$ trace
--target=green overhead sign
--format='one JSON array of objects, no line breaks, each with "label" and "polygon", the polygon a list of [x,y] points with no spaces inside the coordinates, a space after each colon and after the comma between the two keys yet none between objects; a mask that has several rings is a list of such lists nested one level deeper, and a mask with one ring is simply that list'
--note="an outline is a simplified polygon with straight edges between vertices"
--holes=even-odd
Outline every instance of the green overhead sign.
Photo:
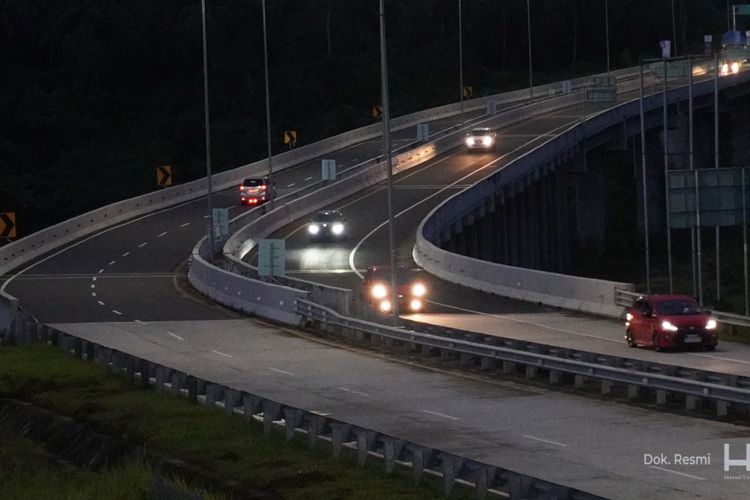
[{"label": "green overhead sign", "polygon": [[743,4],[739,5],[734,5],[734,12],[737,14],[750,15],[750,4]]}]

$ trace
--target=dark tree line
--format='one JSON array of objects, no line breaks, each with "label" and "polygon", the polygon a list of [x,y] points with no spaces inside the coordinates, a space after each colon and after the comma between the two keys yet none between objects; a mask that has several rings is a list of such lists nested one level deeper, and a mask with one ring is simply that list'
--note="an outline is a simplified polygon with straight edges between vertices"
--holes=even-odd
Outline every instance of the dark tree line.
[{"label": "dark tree line", "polygon": [[[0,112],[0,211],[15,211],[21,235],[108,203],[153,190],[156,165],[172,164],[176,183],[194,179],[205,173],[200,0],[0,0]],[[302,145],[373,122],[370,107],[380,102],[378,0],[267,0],[273,151],[283,151],[282,130],[297,129]],[[260,0],[207,0],[212,149],[214,170],[222,170],[262,158],[266,153],[264,75]],[[458,100],[458,0],[387,0],[386,5],[392,114],[398,115]],[[522,0],[463,0],[464,81],[480,96],[525,86],[528,82],[526,1]],[[726,28],[725,0],[608,0],[612,67],[634,65],[640,57],[656,57],[659,39],[672,39],[672,4],[675,10],[678,51],[701,51],[704,33],[717,38]],[[535,84],[606,69],[604,0],[530,0]]]}]

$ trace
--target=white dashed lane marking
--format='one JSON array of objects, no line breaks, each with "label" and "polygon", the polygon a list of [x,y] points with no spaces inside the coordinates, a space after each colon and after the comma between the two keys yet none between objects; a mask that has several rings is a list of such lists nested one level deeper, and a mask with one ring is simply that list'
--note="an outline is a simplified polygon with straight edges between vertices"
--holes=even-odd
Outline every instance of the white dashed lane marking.
[{"label": "white dashed lane marking", "polygon": [[192,223],[189,222],[185,223],[179,226],[182,228],[187,226],[191,224]]},{"label": "white dashed lane marking", "polygon": [[98,272],[98,274],[102,274],[104,271],[103,267],[102,270],[101,268]]},{"label": "white dashed lane marking", "polygon": [[97,301],[100,306],[104,306],[106,305],[103,301],[99,300],[100,301]]},{"label": "white dashed lane marking", "polygon": [[359,391],[351,389],[344,387],[339,387],[340,390],[351,393],[359,395],[366,397],[370,397],[370,395],[366,393]]},{"label": "white dashed lane marking", "polygon": [[311,176],[309,177],[308,177],[304,180],[307,181],[308,181],[312,179],[313,177]]},{"label": "white dashed lane marking", "polygon": [[108,265],[111,266],[115,264],[116,262],[117,261],[113,260],[109,262]]},{"label": "white dashed lane marking", "polygon": [[218,355],[230,358],[233,357],[229,354],[227,354],[216,350],[212,350],[212,352]]},{"label": "white dashed lane marking", "polygon": [[141,320],[137,319],[133,321],[139,324],[146,325],[147,323]]},{"label": "white dashed lane marking", "polygon": [[117,315],[122,315],[123,313],[117,310],[114,310],[113,308],[112,312]]},{"label": "white dashed lane marking", "polygon": [[130,253],[131,252],[126,252],[122,254],[122,257],[127,257]]},{"label": "white dashed lane marking", "polygon": [[92,289],[96,287],[96,285],[95,284],[91,284],[90,287],[91,289],[92,287]]},{"label": "white dashed lane marking", "polygon": [[275,372],[286,375],[291,376],[295,376],[295,374],[290,372],[278,369],[271,367],[268,368],[268,369]]},{"label": "white dashed lane marking", "polygon": [[528,439],[534,440],[554,445],[562,447],[567,447],[568,445],[564,443],[554,441],[530,435],[523,434],[522,436]]},{"label": "white dashed lane marking", "polygon": [[159,237],[162,237],[166,235],[168,232],[166,231],[161,233],[157,236]]},{"label": "white dashed lane marking", "polygon": [[171,332],[167,332],[167,334],[180,341],[184,341],[184,338]]},{"label": "white dashed lane marking", "polygon": [[146,242],[144,242],[140,244],[139,247],[140,248],[141,248],[147,245],[148,243]]},{"label": "white dashed lane marking", "polygon": [[423,412],[436,416],[449,419],[452,420],[459,420],[459,418],[438,412],[436,412],[428,410],[422,410]]}]

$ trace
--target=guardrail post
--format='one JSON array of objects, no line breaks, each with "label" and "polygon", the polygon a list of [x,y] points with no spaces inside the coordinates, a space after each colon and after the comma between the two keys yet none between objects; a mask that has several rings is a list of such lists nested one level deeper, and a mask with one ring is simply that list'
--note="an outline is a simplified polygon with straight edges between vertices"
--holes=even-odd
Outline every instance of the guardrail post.
[{"label": "guardrail post", "polygon": [[726,417],[728,413],[728,408],[730,403],[727,401],[722,401],[720,400],[716,402],[716,406],[717,416],[722,417]]},{"label": "guardrail post", "polygon": [[87,342],[86,345],[86,360],[89,362],[93,362],[95,358],[94,353],[95,344],[91,342]]},{"label": "guardrail post", "polygon": [[685,408],[687,411],[691,411],[696,409],[698,405],[698,401],[699,399],[697,396],[687,395],[685,397]]},{"label": "guardrail post", "polygon": [[75,356],[78,360],[83,358],[83,340],[79,338],[75,338],[74,341],[74,346]]},{"label": "guardrail post", "polygon": [[144,388],[148,388],[150,385],[150,373],[151,363],[145,360],[140,359],[138,363],[139,364],[140,380],[141,386]]},{"label": "guardrail post", "polygon": [[657,390],[656,393],[656,401],[658,405],[662,405],[666,404],[667,400],[667,391],[665,390]]},{"label": "guardrail post", "polygon": [[131,383],[135,382],[135,375],[137,368],[137,360],[132,356],[123,353],[123,355],[126,367],[126,373],[128,381]]},{"label": "guardrail post", "polygon": [[387,474],[391,474],[395,468],[396,459],[400,452],[403,445],[403,440],[388,438],[384,438],[384,455],[385,469]]},{"label": "guardrail post", "polygon": [[411,446],[412,454],[412,458],[414,482],[417,486],[421,483],[424,473],[424,467],[430,457],[433,450],[416,445]]},{"label": "guardrail post", "polygon": [[582,375],[578,374],[574,375],[574,387],[576,388],[580,388],[584,387],[586,381],[586,377]]},{"label": "guardrail post", "polygon": [[549,370],[549,383],[552,384],[557,384],[561,383],[562,375],[562,373],[556,370]]},{"label": "guardrail post", "polygon": [[629,385],[628,386],[628,396],[627,394],[628,399],[636,399],[639,395],[640,387],[637,385],[631,384]]},{"label": "guardrail post", "polygon": [[474,478],[475,490],[477,498],[480,500],[484,500],[487,497],[490,475],[494,475],[494,469],[485,466],[481,466],[475,471]]},{"label": "guardrail post", "polygon": [[224,409],[227,414],[233,414],[234,410],[238,403],[240,399],[241,395],[239,391],[232,389],[227,388],[224,393]]},{"label": "guardrail post", "polygon": [[286,408],[284,411],[285,426],[286,436],[286,441],[292,441],[294,437],[296,428],[298,428],[302,417],[302,411],[296,409],[290,408]]},{"label": "guardrail post", "polygon": [[277,420],[280,415],[280,404],[267,400],[263,400],[263,429],[265,434],[269,434],[271,433],[274,421]]},{"label": "guardrail post", "polygon": [[469,366],[472,362],[474,356],[468,353],[460,353],[460,365],[464,367]]},{"label": "guardrail post", "polygon": [[196,377],[192,376],[188,376],[187,379],[188,401],[192,402],[197,402],[198,390],[198,382]]},{"label": "guardrail post", "polygon": [[456,468],[456,458],[452,455],[443,454],[441,458],[442,466],[443,481],[444,493],[446,497],[449,497],[452,493],[455,482]]},{"label": "guardrail post", "polygon": [[514,362],[506,361],[502,361],[502,373],[505,374],[510,374],[515,373],[516,369],[516,363]]},{"label": "guardrail post", "polygon": [[156,366],[154,372],[155,370],[155,387],[154,387],[157,392],[163,392],[165,388],[165,382],[168,378],[168,369],[162,366]]},{"label": "guardrail post", "polygon": [[480,369],[489,371],[495,369],[497,365],[496,361],[492,358],[486,357],[482,357],[480,363]]},{"label": "guardrail post", "polygon": [[253,416],[261,411],[262,407],[263,400],[257,396],[249,394],[243,394],[242,403],[243,401],[243,411],[246,418],[251,419]]},{"label": "guardrail post", "polygon": [[309,448],[312,450],[316,448],[319,436],[323,433],[325,428],[326,422],[326,418],[318,415],[312,414],[308,420],[308,426],[307,426],[309,442]]},{"label": "guardrail post", "polygon": [[366,459],[375,437],[375,432],[362,429],[356,429],[357,443],[357,461],[360,466],[364,466],[366,462]]},{"label": "guardrail post", "polygon": [[351,426],[348,424],[337,423],[331,423],[331,437],[333,458],[338,459],[341,451],[344,440],[348,436]]},{"label": "guardrail post", "polygon": [[532,379],[536,377],[537,373],[537,367],[533,365],[526,365],[525,374],[527,379]]},{"label": "guardrail post", "polygon": [[601,394],[606,395],[611,394],[613,389],[614,383],[613,381],[609,380],[602,380],[601,383]]},{"label": "guardrail post", "polygon": [[177,395],[181,395],[181,390],[183,387],[183,381],[187,382],[186,381],[186,375],[182,372],[176,371],[172,371],[170,375],[171,390],[173,394]]}]

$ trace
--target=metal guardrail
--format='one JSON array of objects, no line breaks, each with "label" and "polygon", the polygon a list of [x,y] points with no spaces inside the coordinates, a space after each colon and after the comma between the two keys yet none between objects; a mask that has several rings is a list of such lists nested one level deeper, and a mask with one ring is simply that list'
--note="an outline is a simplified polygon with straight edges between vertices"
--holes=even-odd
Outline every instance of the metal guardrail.
[{"label": "metal guardrail", "polygon": [[[656,391],[657,403],[665,403],[669,394],[678,394],[684,397],[687,409],[694,409],[701,398],[715,402],[718,416],[726,416],[730,402],[744,409],[750,408],[750,388],[733,386],[728,384],[632,369],[564,358],[541,353],[530,352],[497,345],[474,342],[391,327],[343,316],[332,310],[306,300],[296,300],[296,311],[322,329],[358,342],[372,343],[374,338],[379,342],[386,340],[392,343],[398,342],[401,347],[409,351],[426,350],[439,350],[444,357],[472,357],[485,367],[501,361],[505,373],[514,371],[517,365],[525,366],[528,377],[534,377],[540,369],[549,372],[550,382],[559,383],[562,374],[573,374],[576,385],[582,385],[586,379],[594,379],[602,382],[602,391],[611,392],[615,383],[626,386],[631,397],[636,397],[639,388]],[[727,377],[736,383],[737,377]]]},{"label": "metal guardrail", "polygon": [[[738,314],[720,311],[712,310],[709,312],[718,322],[730,325],[744,327],[750,327],[750,317]],[[615,304],[624,308],[630,307],[637,298],[646,295],[646,294],[619,289],[615,289]]]},{"label": "metal guardrail", "polygon": [[368,461],[377,460],[383,462],[386,473],[390,473],[397,467],[410,469],[417,486],[429,475],[440,479],[446,498],[458,487],[472,488],[479,499],[503,497],[532,499],[553,498],[576,500],[604,500],[600,496],[486,463],[368,428],[299,408],[245,391],[89,341],[44,325],[30,325],[20,343],[44,342],[57,346],[80,359],[95,362],[148,388],[185,397],[190,400],[262,423],[265,435],[276,431],[284,432],[288,442],[298,435],[307,436],[310,449],[328,445],[334,458],[354,455],[359,465],[364,466]]}]

